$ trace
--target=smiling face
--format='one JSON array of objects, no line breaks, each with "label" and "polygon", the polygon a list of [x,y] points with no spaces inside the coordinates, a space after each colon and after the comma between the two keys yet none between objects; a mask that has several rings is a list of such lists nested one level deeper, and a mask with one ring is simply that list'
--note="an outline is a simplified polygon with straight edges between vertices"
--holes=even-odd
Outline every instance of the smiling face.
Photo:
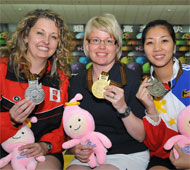
[{"label": "smiling face", "polygon": [[72,115],[72,116],[68,118],[65,128],[65,131],[66,129],[68,135],[77,138],[81,135],[85,133],[87,124],[87,121],[84,115],[80,114],[76,114]]},{"label": "smiling face", "polygon": [[26,125],[24,126],[20,129],[19,129],[15,135],[4,142],[3,141],[2,146],[4,149],[5,150],[10,153],[15,147],[21,146],[25,144],[33,143],[34,141],[34,137],[33,133],[30,128]]},{"label": "smiling face", "polygon": [[[93,62],[94,65],[106,66],[111,68],[115,61],[116,57],[117,44],[109,45],[105,45],[104,41],[101,41],[100,44],[91,44],[87,39],[84,43],[84,45],[89,54],[89,56]],[[89,33],[88,39],[92,39],[107,40],[114,40],[113,37],[110,36],[109,33],[100,30],[96,28],[94,28],[90,34]]]},{"label": "smiling face", "polygon": [[28,43],[27,56],[29,58],[32,60],[40,58],[42,58],[46,59],[52,56],[55,52],[57,48],[58,42],[58,28],[55,23],[55,22],[49,19],[43,18],[39,18],[41,19],[38,19],[34,26],[31,29],[28,36],[26,37],[25,38],[25,42],[27,42]]},{"label": "smiling face", "polygon": [[25,126],[23,127],[17,131],[17,133],[12,137],[7,140],[7,143],[13,144],[22,143],[26,143],[28,141],[33,141],[33,137],[32,136],[34,135],[31,135],[31,129],[30,131],[29,127]]},{"label": "smiling face", "polygon": [[166,67],[171,64],[173,65],[173,61],[172,59],[175,52],[176,46],[173,41],[171,36],[166,26],[159,25],[149,29],[146,34],[144,46],[144,49],[147,57],[154,67]]}]

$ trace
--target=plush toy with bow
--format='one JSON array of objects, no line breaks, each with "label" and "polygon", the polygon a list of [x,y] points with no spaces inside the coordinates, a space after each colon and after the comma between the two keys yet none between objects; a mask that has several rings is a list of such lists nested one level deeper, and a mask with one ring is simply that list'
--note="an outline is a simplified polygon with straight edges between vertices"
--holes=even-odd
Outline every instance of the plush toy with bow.
[{"label": "plush toy with bow", "polygon": [[[177,125],[179,132],[182,134],[174,136],[169,139],[164,146],[164,147],[166,150],[170,150],[176,142],[178,142],[177,143],[181,149],[181,150],[187,154],[190,154],[190,104],[189,106],[183,109],[178,116],[177,123]],[[175,148],[174,149],[174,155],[175,159],[178,159],[179,157],[179,155]]]},{"label": "plush toy with bow", "polygon": [[63,123],[64,129],[67,135],[71,137],[72,139],[64,143],[63,143],[62,147],[65,149],[71,148],[78,144],[87,145],[89,145],[93,147],[93,153],[90,155],[88,165],[92,168],[96,167],[98,162],[98,164],[104,164],[106,159],[106,148],[110,148],[112,146],[111,142],[104,134],[97,132],[93,131],[95,130],[95,125],[94,120],[91,114],[87,111],[83,109],[78,106],[81,102],[77,102],[83,98],[83,96],[82,95],[78,93],[69,103],[66,103],[66,106],[63,113]]},{"label": "plush toy with bow", "polygon": [[27,123],[24,123],[22,127],[17,132],[14,136],[10,138],[1,144],[2,148],[7,152],[9,153],[7,156],[1,159],[0,160],[0,168],[4,167],[6,165],[11,161],[11,165],[14,170],[35,170],[37,165],[37,160],[41,162],[45,161],[45,157],[43,156],[35,157],[37,158],[31,157],[27,157],[27,155],[24,155],[23,157],[22,152],[24,151],[21,152],[17,149],[20,147],[27,144],[34,143],[35,140],[34,137],[32,130],[27,126],[32,124],[30,122],[34,123],[38,122],[36,117],[32,117],[30,120],[30,121],[28,119],[28,124]]}]

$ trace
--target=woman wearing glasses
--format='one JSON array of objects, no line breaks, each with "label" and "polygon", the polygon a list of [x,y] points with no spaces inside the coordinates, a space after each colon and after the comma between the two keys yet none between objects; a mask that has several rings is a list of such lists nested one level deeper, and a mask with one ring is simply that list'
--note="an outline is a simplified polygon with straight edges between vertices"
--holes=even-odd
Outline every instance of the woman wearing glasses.
[{"label": "woman wearing glasses", "polygon": [[[89,111],[95,119],[95,131],[100,132],[107,136],[112,141],[112,147],[107,152],[106,163],[103,165],[99,165],[94,169],[129,170],[146,169],[149,158],[149,154],[142,142],[144,141],[145,135],[143,124],[141,119],[144,115],[144,108],[135,96],[140,84],[140,75],[138,75],[133,71],[129,69],[119,61],[121,55],[122,39],[122,32],[120,27],[114,16],[110,14],[107,14],[91,18],[88,22],[85,29],[84,46],[85,54],[91,58],[93,64],[89,69],[79,74],[71,79],[70,83],[69,94],[71,100],[77,93],[81,93],[83,95],[83,99],[80,104],[80,107]],[[74,169],[90,169],[87,163],[90,155],[93,151],[92,146],[80,145],[80,144],[71,149],[75,156],[75,158],[67,169],[71,170]]]}]

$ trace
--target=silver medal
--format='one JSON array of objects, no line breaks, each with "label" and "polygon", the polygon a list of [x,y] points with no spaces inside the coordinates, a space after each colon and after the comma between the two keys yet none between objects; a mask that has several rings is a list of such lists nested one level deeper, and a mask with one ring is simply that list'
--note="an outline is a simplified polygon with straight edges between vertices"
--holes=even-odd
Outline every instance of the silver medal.
[{"label": "silver medal", "polygon": [[29,83],[29,87],[26,89],[25,94],[25,98],[29,98],[31,100],[36,104],[34,105],[37,105],[43,102],[45,96],[44,89],[43,91],[41,83],[39,84],[38,85],[38,80],[29,80],[28,83]]},{"label": "silver medal", "polygon": [[148,86],[147,88],[151,95],[155,97],[162,97],[166,92],[164,85],[156,79],[152,80],[154,79],[149,79],[149,82],[153,84],[152,86]]}]

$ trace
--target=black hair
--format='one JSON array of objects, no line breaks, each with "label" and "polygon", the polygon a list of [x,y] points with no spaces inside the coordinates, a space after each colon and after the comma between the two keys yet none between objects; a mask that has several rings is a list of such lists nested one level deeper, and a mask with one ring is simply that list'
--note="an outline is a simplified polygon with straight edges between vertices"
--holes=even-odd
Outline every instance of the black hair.
[{"label": "black hair", "polygon": [[175,32],[172,25],[165,20],[154,20],[150,22],[149,22],[144,29],[142,33],[142,43],[144,47],[144,43],[145,41],[146,35],[149,29],[156,26],[165,26],[168,30],[171,36],[174,43],[175,45],[176,43],[176,39]]}]

